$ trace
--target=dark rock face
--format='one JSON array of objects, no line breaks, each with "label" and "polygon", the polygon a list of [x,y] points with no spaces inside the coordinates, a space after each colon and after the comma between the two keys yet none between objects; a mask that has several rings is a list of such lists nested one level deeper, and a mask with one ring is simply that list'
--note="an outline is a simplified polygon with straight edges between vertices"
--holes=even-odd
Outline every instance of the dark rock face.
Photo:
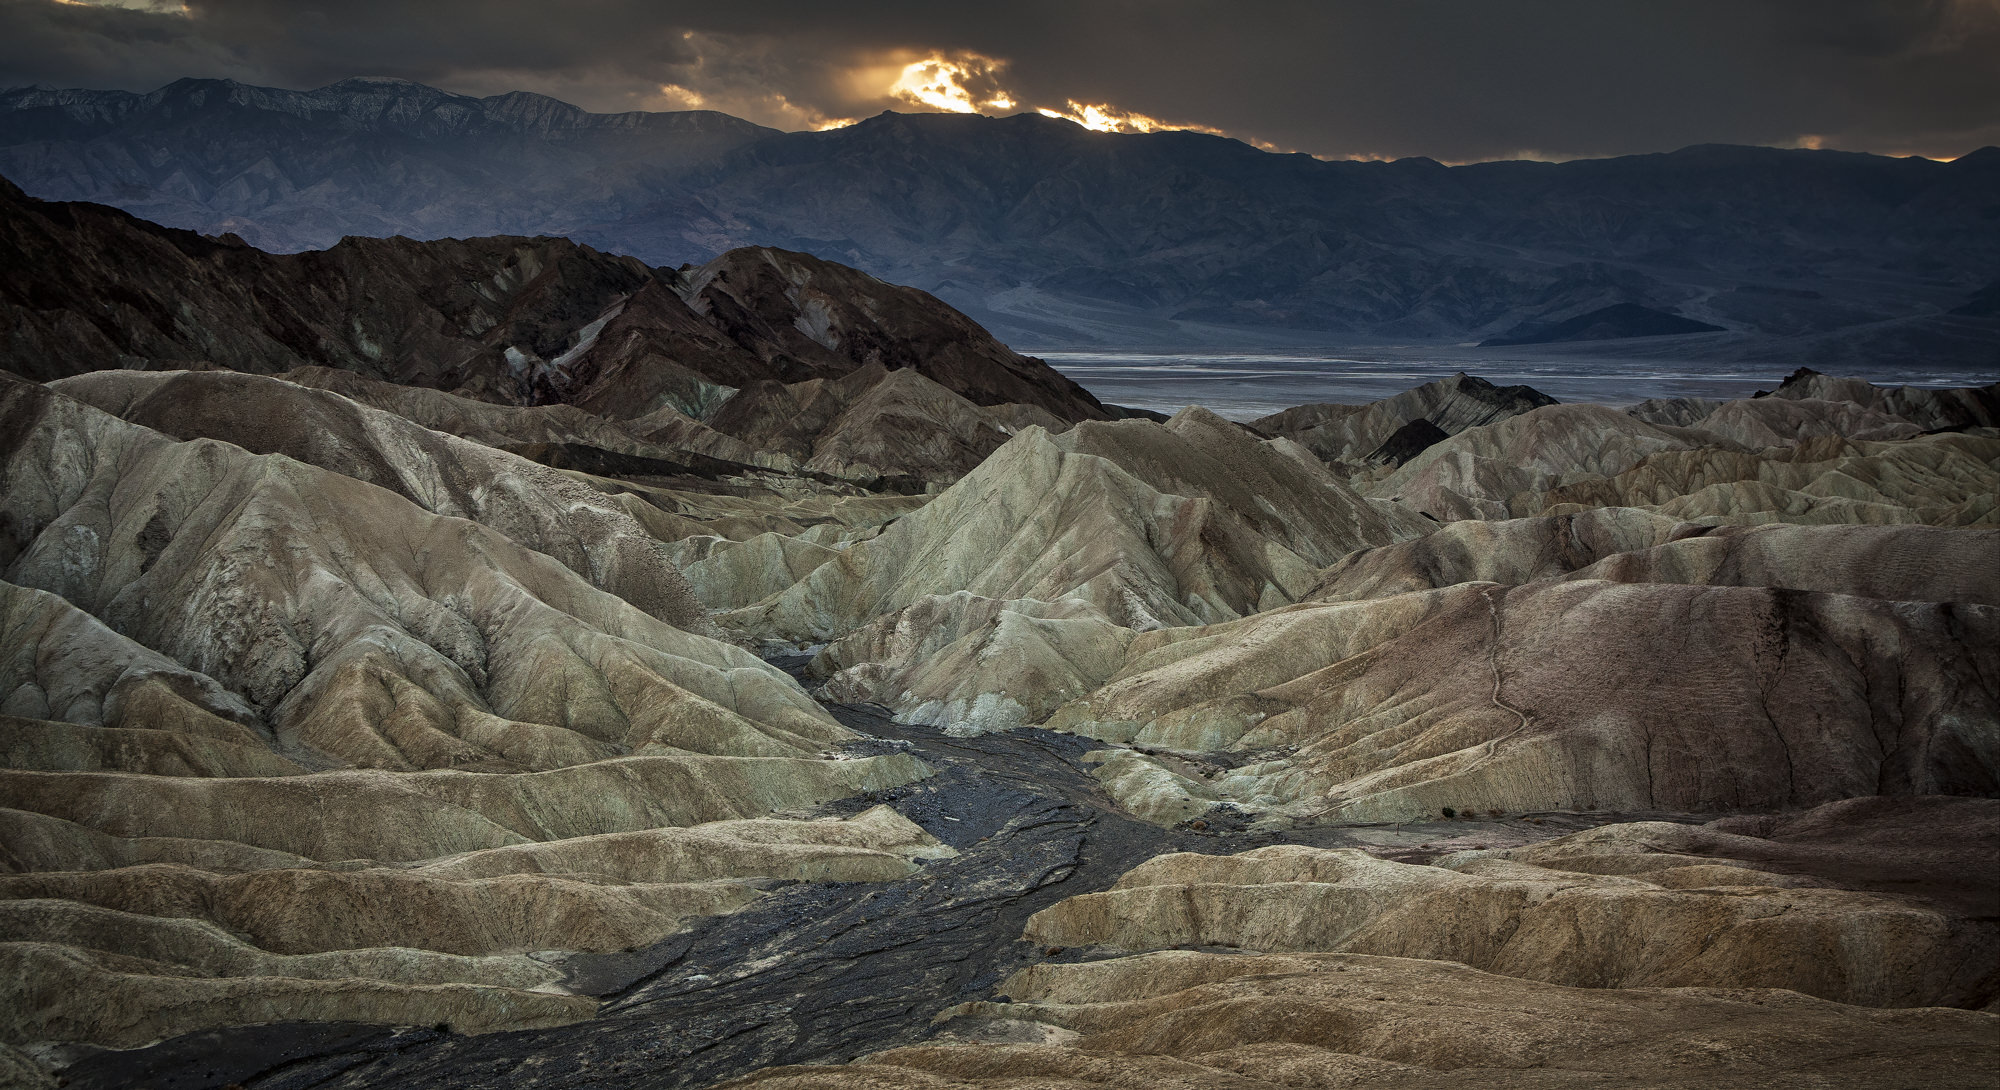
[{"label": "dark rock face", "polygon": [[673,272],[557,238],[347,239],[325,251],[282,255],[152,224],[100,205],[38,202],[0,181],[0,311],[7,315],[0,365],[40,381],[111,367],[180,368],[214,365],[259,374],[317,364],[510,404],[568,403],[620,419],[669,407],[703,417],[734,389],[760,381],[843,377],[865,366],[912,369],[977,404],[1036,405],[1062,420],[1103,418],[1106,412],[1086,391],[1039,361],[1023,357],[935,298],[808,255],[762,250],[727,253],[704,267]]},{"label": "dark rock face", "polygon": [[1419,418],[1402,426],[1379,448],[1368,456],[1367,462],[1400,466],[1435,444],[1449,438],[1448,434],[1427,418]]},{"label": "dark rock face", "polygon": [[884,115],[831,133],[779,133],[715,113],[594,115],[533,94],[472,99],[397,81],[347,81],[306,93],[189,79],[150,94],[22,89],[0,96],[0,169],[38,196],[106,201],[172,225],[241,236],[274,250],[329,247],[344,235],[468,236],[552,233],[656,263],[703,262],[733,247],[756,245],[821,253],[886,279],[933,291],[1006,337],[1065,343],[1107,337],[1152,341],[1177,322],[1418,338],[1494,338],[1529,322],[1551,327],[1625,303],[1733,331],[1708,352],[1826,363],[1882,350],[1989,361],[1996,320],[1977,295],[2000,264],[2000,154],[1972,154],[1950,164],[1828,152],[1709,146],[1665,154],[1568,163],[1323,162],[1184,131],[1114,137],[1037,116]]},{"label": "dark rock face", "polygon": [[890,284],[860,271],[804,253],[763,248],[733,250],[686,274],[689,303],[734,342],[781,373],[773,376],[787,382],[845,374],[863,365],[878,364],[890,371],[909,368],[978,404],[1022,403],[1040,405],[1067,419],[1080,411],[1101,408],[1078,385],[1043,364],[1013,353],[970,319],[924,292]]}]

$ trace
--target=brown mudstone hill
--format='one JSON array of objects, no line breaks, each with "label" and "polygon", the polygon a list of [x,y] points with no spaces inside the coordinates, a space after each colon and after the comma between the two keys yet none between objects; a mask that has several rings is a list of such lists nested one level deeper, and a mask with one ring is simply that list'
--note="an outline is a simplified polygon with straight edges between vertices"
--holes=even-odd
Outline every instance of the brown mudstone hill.
[{"label": "brown mudstone hill", "polygon": [[977,405],[1024,404],[1070,422],[1110,415],[1087,392],[1040,361],[1020,356],[938,299],[805,254],[762,248],[730,251],[700,267],[666,270],[558,238],[497,237],[435,240],[349,238],[326,250],[272,255],[241,243],[158,226],[102,205],[37,201],[0,179],[0,366],[38,381],[114,367],[176,368],[201,363],[261,374],[320,364],[397,382],[514,404],[568,403],[619,419],[671,406],[698,418],[747,385],[839,378],[863,367],[909,368]]}]

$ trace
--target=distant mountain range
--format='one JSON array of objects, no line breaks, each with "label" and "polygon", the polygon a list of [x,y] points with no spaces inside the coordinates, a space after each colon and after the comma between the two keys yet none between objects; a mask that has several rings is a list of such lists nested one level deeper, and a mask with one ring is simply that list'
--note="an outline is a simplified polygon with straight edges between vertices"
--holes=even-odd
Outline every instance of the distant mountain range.
[{"label": "distant mountain range", "polygon": [[746,244],[811,252],[938,295],[1014,344],[1034,346],[1398,341],[1448,344],[1591,340],[1612,351],[1831,364],[1893,358],[2000,367],[2000,149],[1984,148],[1950,163],[1834,152],[1703,145],[1668,154],[1561,163],[1326,162],[1187,131],[1111,136],[1040,116],[882,115],[837,131],[786,134],[715,112],[597,114],[524,92],[478,99],[391,79],[350,79],[307,93],[191,78],[150,93],[29,88],[0,92],[0,171],[36,197],[109,203],[159,222],[283,250],[323,249],[347,235],[437,237],[556,234],[656,265],[699,263]]}]

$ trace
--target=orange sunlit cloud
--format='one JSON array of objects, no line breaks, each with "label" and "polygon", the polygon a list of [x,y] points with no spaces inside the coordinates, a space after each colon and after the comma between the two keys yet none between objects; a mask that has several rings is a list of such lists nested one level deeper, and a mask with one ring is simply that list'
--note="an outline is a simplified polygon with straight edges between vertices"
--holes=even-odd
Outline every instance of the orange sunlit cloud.
[{"label": "orange sunlit cloud", "polygon": [[1046,117],[1068,120],[1093,131],[1120,133],[1144,133],[1167,130],[1184,130],[1223,135],[1222,130],[1195,124],[1171,123],[1106,104],[1087,104],[1069,100],[1065,111],[1040,106],[1036,111]]},{"label": "orange sunlit cloud", "polygon": [[[1006,110],[1015,107],[1014,97],[997,87],[997,77],[1006,62],[969,53],[950,58],[936,55],[905,65],[888,91],[890,97],[915,105],[921,105],[948,112],[977,113],[987,109]],[[986,85],[990,91],[976,91],[970,85]]]},{"label": "orange sunlit cloud", "polygon": [[[1014,110],[1019,104],[1019,97],[998,83],[1007,61],[971,53],[933,54],[901,66],[887,90],[887,97],[904,103],[947,112],[970,114]],[[1066,99],[1063,109],[1044,106],[1034,108],[1043,116],[1067,120],[1094,131],[1117,133],[1143,133],[1171,130],[1185,130],[1224,135],[1221,130],[1202,125],[1170,122],[1104,103],[1086,103]],[[870,76],[857,73],[865,82]]]},{"label": "orange sunlit cloud", "polygon": [[678,84],[667,83],[659,86],[657,92],[661,99],[682,109],[690,110],[703,108],[707,101],[705,96],[694,90]]}]

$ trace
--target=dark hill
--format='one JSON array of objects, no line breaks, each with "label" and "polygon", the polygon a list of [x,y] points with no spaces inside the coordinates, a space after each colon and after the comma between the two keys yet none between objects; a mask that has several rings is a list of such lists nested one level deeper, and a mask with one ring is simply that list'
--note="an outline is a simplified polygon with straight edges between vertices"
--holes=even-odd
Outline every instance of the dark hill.
[{"label": "dark hill", "polygon": [[1697,321],[1630,303],[1621,303],[1605,307],[1556,323],[1528,322],[1516,327],[1506,333],[1482,342],[1482,347],[1606,340],[1722,331],[1723,327]]},{"label": "dark hill", "polygon": [[661,269],[559,238],[496,237],[438,240],[348,238],[324,251],[282,254],[153,224],[104,205],[36,201],[0,179],[0,366],[39,381],[113,367],[167,368],[209,364],[259,374],[316,364],[509,404],[569,403],[618,419],[670,406],[700,417],[731,389],[761,382],[843,377],[864,368],[911,369],[976,403],[1036,405],[1066,421],[1107,415],[1088,393],[1041,362],[1010,351],[968,318],[930,296],[808,255],[765,249],[733,250],[698,268]]}]

